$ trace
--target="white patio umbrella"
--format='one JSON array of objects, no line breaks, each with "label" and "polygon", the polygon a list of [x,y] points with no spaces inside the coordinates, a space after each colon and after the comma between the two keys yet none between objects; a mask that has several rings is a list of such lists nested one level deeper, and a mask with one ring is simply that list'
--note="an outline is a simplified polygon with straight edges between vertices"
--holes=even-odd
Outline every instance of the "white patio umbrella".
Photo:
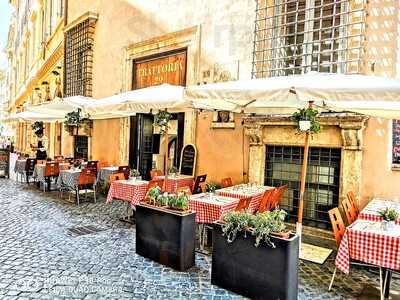
[{"label": "white patio umbrella", "polygon": [[[311,107],[313,103],[320,107],[337,111],[346,111],[362,113],[373,116],[391,118],[400,118],[400,81],[396,80],[372,76],[317,73],[310,73],[305,75],[264,78],[244,81],[238,81],[190,87],[186,90],[186,99],[194,101],[198,99],[210,105],[214,103],[224,103],[230,111],[247,113],[274,114],[287,114],[292,112],[294,108],[305,108],[307,101]],[[298,214],[297,231],[301,237],[304,196],[307,167],[310,134],[308,131],[305,135],[305,141],[303,163],[301,175],[301,185]]]},{"label": "white patio umbrella", "polygon": [[71,96],[73,97],[60,98],[56,98],[52,101],[39,104],[35,105],[31,105],[26,107],[26,111],[45,114],[60,118],[64,118],[66,114],[71,112],[79,108],[83,110],[88,105],[94,101],[93,98],[81,96]]}]

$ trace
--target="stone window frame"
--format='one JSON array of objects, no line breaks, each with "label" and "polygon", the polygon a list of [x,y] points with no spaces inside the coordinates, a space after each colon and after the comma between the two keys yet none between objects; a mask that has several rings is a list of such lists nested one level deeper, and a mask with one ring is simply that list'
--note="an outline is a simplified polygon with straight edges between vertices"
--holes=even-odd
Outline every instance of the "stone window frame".
[{"label": "stone window frame", "polygon": [[[390,130],[391,134],[390,137],[390,149],[391,153],[390,158],[391,167],[392,171],[400,171],[400,160],[399,162],[395,162],[394,159],[394,135],[395,135],[393,126],[395,122],[399,122],[399,126],[400,124],[400,120],[398,120],[392,119],[390,123]],[[400,139],[400,133],[399,135],[399,141]]]}]

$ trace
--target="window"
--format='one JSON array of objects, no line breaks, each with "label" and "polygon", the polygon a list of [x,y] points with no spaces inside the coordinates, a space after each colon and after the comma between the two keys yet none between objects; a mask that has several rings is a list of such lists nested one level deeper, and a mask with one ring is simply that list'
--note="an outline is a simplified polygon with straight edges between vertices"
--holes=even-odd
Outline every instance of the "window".
[{"label": "window", "polygon": [[306,73],[310,71],[344,73],[359,73],[361,69],[365,23],[364,0],[258,0],[256,16],[252,74],[254,78],[273,76],[281,76]]},{"label": "window", "polygon": [[[328,210],[334,207],[338,206],[339,194],[339,184],[341,153],[341,149],[335,148],[324,148],[312,147],[310,149],[304,201],[304,218],[306,224],[326,228],[330,226],[328,214]],[[303,147],[287,146],[266,146],[266,153],[265,176],[265,184],[269,186],[274,186],[289,185],[279,206],[287,211],[291,219],[296,220],[298,213],[298,203],[300,195],[300,178],[302,165],[303,151]]]},{"label": "window", "polygon": [[64,85],[64,92],[65,96],[73,96],[77,95],[88,96],[92,96],[92,75],[93,53],[93,42],[94,26],[95,22],[91,19],[87,19],[67,31],[65,36],[64,77],[65,82]]},{"label": "window", "polygon": [[400,167],[400,120],[393,120],[392,123],[392,164]]}]

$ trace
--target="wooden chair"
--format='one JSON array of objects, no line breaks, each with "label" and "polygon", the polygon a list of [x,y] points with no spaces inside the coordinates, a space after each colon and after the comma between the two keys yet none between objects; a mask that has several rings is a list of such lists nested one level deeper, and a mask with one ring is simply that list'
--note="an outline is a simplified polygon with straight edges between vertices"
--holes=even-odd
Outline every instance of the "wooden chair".
[{"label": "wooden chair", "polygon": [[[341,215],[339,208],[336,207],[328,211],[328,213],[331,223],[335,240],[336,242],[337,247],[339,248],[342,239],[345,232],[346,228]],[[363,263],[355,261],[350,261],[350,264],[355,265],[373,267],[377,267],[377,266],[365,263]],[[335,277],[337,269],[335,267],[331,280],[328,290],[330,291],[332,287]],[[382,277],[382,271],[380,268],[381,274],[381,279]],[[382,293],[382,283],[381,285],[381,295]]]},{"label": "wooden chair", "polygon": [[249,207],[250,203],[252,199],[251,197],[247,197],[249,198],[244,198],[240,199],[240,200],[235,209],[235,211],[240,211],[247,210]]},{"label": "wooden chair", "polygon": [[341,202],[347,221],[348,225],[352,224],[357,218],[358,215],[355,208],[347,198],[346,198]]},{"label": "wooden chair", "polygon": [[223,188],[230,187],[233,185],[232,180],[229,176],[228,178],[224,178],[221,180],[221,184]]},{"label": "wooden chair", "polygon": [[[49,192],[51,189],[51,179],[53,179],[58,177],[60,172],[59,163],[57,162],[47,162],[45,168],[44,173],[44,177],[46,180]],[[43,187],[44,191],[46,191],[46,184],[44,184]]]},{"label": "wooden chair", "polygon": [[150,171],[150,175],[151,179],[153,179],[158,176],[162,176],[163,174],[164,173],[160,170],[154,169]]},{"label": "wooden chair", "polygon": [[207,175],[206,174],[204,175],[200,175],[196,177],[193,187],[192,192],[192,194],[197,194],[202,193],[202,189],[201,184],[205,182],[206,180]]},{"label": "wooden chair", "polygon": [[271,210],[272,205],[271,204],[271,200],[273,200],[273,197],[277,190],[278,189],[274,188],[272,189],[266,190],[260,203],[260,205],[258,209],[258,212],[263,213],[263,212]]},{"label": "wooden chair", "polygon": [[110,174],[109,181],[110,184],[117,180],[123,180],[125,179],[125,175],[122,173],[116,173],[114,174]]},{"label": "wooden chair", "polygon": [[92,191],[94,196],[94,201],[96,204],[96,174],[93,169],[88,169],[86,168],[81,171],[79,179],[79,183],[76,188],[76,196],[78,207],[80,204],[80,192],[81,190],[85,190],[85,199],[87,199],[87,195],[88,191]]},{"label": "wooden chair", "polygon": [[98,165],[98,161],[88,161],[86,167],[87,168],[93,169],[97,169]]},{"label": "wooden chair", "polygon": [[185,186],[177,188],[176,193],[183,192],[184,192],[188,195],[192,195],[191,188],[188,186]]},{"label": "wooden chair", "polygon": [[29,158],[26,160],[25,169],[26,183],[29,184],[29,177],[33,175],[34,170],[37,160],[35,159]]},{"label": "wooden chair", "polygon": [[356,202],[356,198],[353,191],[349,191],[347,194],[347,198],[350,202],[352,206],[355,210],[357,215],[359,214],[359,210],[357,205]]},{"label": "wooden chair", "polygon": [[125,177],[125,179],[129,179],[130,175],[130,170],[131,170],[129,166],[119,166],[118,169],[118,173],[123,173]]},{"label": "wooden chair", "polygon": [[270,209],[276,209],[279,205],[279,204],[283,197],[285,191],[287,190],[288,186],[289,185],[284,185],[277,188],[275,194],[274,192],[273,198],[271,201],[271,205]]}]

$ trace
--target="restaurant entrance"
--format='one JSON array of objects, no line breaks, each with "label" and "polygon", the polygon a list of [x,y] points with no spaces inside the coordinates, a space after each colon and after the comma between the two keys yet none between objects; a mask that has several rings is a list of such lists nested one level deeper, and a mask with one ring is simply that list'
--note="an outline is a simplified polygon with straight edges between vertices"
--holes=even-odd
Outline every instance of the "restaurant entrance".
[{"label": "restaurant entrance", "polygon": [[[163,170],[165,162],[164,155],[166,153],[164,136],[160,135],[158,129],[153,126],[154,118],[154,114],[138,114],[130,118],[130,132],[129,163],[132,168],[138,169],[143,178],[150,179],[150,170],[154,168]],[[133,72],[132,89],[139,89],[162,84],[168,84],[186,86],[186,61],[187,53],[186,49],[182,49],[170,52],[148,57],[133,61]],[[169,166],[179,167],[180,154],[183,146],[184,134],[184,113],[173,114],[168,131]]]}]

